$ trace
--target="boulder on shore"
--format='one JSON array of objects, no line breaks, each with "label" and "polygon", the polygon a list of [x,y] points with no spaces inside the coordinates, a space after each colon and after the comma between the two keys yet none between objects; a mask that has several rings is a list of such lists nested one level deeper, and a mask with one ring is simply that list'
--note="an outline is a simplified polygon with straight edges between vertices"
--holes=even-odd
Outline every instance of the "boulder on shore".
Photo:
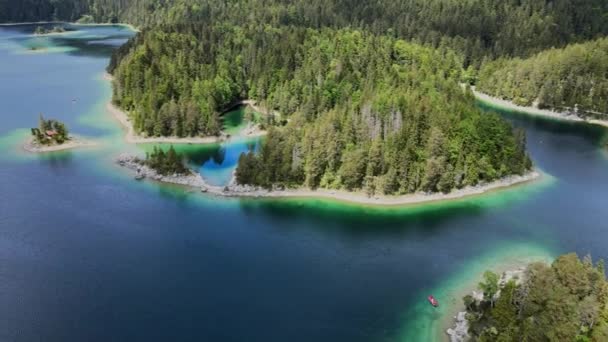
[{"label": "boulder on shore", "polygon": [[466,312],[459,312],[455,317],[455,324],[453,328],[447,329],[447,333],[450,337],[450,342],[463,342],[468,340],[469,338],[468,330],[469,326],[468,322],[466,318]]}]

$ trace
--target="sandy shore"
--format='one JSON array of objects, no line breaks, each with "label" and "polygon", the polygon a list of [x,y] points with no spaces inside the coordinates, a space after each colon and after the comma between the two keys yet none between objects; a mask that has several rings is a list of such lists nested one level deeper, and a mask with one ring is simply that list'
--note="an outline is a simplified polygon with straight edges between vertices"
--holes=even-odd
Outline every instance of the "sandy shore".
[{"label": "sandy shore", "polygon": [[144,137],[136,134],[132,124],[126,113],[111,103],[107,103],[106,110],[124,127],[126,132],[125,137],[125,141],[128,143],[138,144],[143,143],[164,143],[187,144],[205,144],[221,142],[227,139],[224,137],[188,137],[184,138],[176,137]]},{"label": "sandy shore", "polygon": [[121,26],[126,27],[135,32],[140,32],[139,28],[136,27],[130,24],[124,23],[79,23],[76,22],[72,23],[68,23],[75,26]]},{"label": "sandy shore", "polygon": [[502,108],[510,110],[518,111],[534,115],[570,121],[583,122],[599,125],[606,127],[608,127],[608,121],[604,120],[590,119],[583,119],[573,113],[567,112],[560,112],[552,110],[521,106],[517,105],[510,101],[497,98],[478,91],[476,91],[473,86],[471,89],[477,99],[483,102]]},{"label": "sandy shore", "polygon": [[95,142],[78,137],[71,136],[69,141],[59,145],[42,145],[35,143],[32,138],[28,138],[27,142],[23,144],[23,149],[29,152],[34,153],[42,153],[60,151],[78,148],[85,147],[89,147],[97,145]]},{"label": "sandy shore", "polygon": [[532,171],[522,176],[510,176],[494,182],[482,185],[467,187],[452,192],[448,194],[440,193],[419,193],[400,196],[376,196],[370,197],[363,193],[338,190],[330,190],[320,189],[316,190],[302,189],[269,190],[257,187],[236,184],[234,175],[227,186],[216,186],[208,184],[198,173],[193,173],[183,177],[178,176],[160,177],[154,171],[140,165],[135,156],[124,154],[117,158],[118,164],[136,172],[139,179],[147,178],[162,182],[186,186],[202,192],[218,196],[227,197],[256,198],[313,198],[328,199],[357,204],[380,206],[399,206],[459,199],[483,194],[493,191],[520,185],[533,181],[541,177],[541,173],[537,171]]},{"label": "sandy shore", "polygon": [[[162,143],[185,144],[205,144],[218,143],[226,141],[230,138],[225,135],[218,136],[196,137],[145,137],[137,134],[134,129],[133,125],[126,112],[125,112],[110,102],[106,103],[106,109],[124,128],[126,132],[125,137],[125,141],[128,143],[138,144],[147,143]],[[267,133],[258,129],[249,129],[237,137],[242,137],[246,138],[263,136]],[[104,73],[103,79],[111,82],[113,78],[110,74]],[[242,101],[242,104],[249,105],[246,101]]]}]

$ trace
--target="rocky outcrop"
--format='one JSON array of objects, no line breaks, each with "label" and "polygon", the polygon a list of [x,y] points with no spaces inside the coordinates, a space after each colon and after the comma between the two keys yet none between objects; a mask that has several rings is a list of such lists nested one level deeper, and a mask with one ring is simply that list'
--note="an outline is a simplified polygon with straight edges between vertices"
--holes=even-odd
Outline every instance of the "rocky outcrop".
[{"label": "rocky outcrop", "polygon": [[207,188],[208,186],[204,181],[200,175],[190,172],[187,174],[183,174],[161,175],[153,169],[144,164],[142,160],[138,157],[126,154],[123,154],[118,157],[116,161],[119,165],[135,172],[135,179],[140,180],[146,178],[161,182],[181,185],[198,188]]},{"label": "rocky outcrop", "polygon": [[270,189],[256,186],[237,184],[234,172],[229,183],[225,186],[215,186],[206,183],[199,173],[194,172],[184,175],[173,175],[163,176],[146,166],[139,158],[124,153],[117,160],[118,164],[135,172],[135,178],[139,180],[147,178],[161,182],[176,184],[197,188],[202,192],[227,197],[248,197],[252,198],[263,197],[297,197],[330,198],[355,203],[367,203],[377,205],[402,205],[427,202],[431,201],[448,200],[480,194],[490,190],[503,188],[530,181],[540,177],[540,173],[533,171],[521,176],[515,175],[487,184],[479,185],[454,191],[448,194],[438,193],[429,194],[419,193],[400,196],[379,196],[371,197],[364,193],[335,190],[315,189],[316,190],[301,188],[288,189],[280,185],[275,185]]},{"label": "rocky outcrop", "polygon": [[[466,317],[467,311],[460,311],[454,318],[455,322],[453,327],[446,330],[446,332],[449,337],[450,342],[463,342],[468,341],[470,337],[468,332],[469,328],[469,324]],[[507,282],[514,280],[517,285],[522,284],[525,274],[526,267],[521,267],[514,270],[508,270],[503,272],[499,280],[499,287],[501,288],[505,286]],[[473,290],[471,294],[476,303],[478,303],[484,299],[483,292]],[[497,299],[500,295],[500,291],[498,291],[494,298]]]},{"label": "rocky outcrop", "polygon": [[240,197],[244,196],[251,197],[259,197],[267,195],[269,191],[262,188],[248,185],[241,185],[237,184],[235,175],[233,175],[228,185],[223,187],[211,185],[205,182],[201,175],[192,171],[187,174],[183,174],[161,175],[153,169],[144,164],[143,160],[135,156],[127,154],[121,154],[116,160],[117,164],[134,172],[136,180],[150,179],[155,181],[186,186],[198,189],[204,193],[214,194],[219,196],[232,197]]},{"label": "rocky outcrop", "polygon": [[468,322],[466,318],[466,311],[459,312],[455,317],[455,324],[453,328],[446,329],[449,336],[451,342],[463,342],[468,340],[469,338],[468,330],[469,326]]}]

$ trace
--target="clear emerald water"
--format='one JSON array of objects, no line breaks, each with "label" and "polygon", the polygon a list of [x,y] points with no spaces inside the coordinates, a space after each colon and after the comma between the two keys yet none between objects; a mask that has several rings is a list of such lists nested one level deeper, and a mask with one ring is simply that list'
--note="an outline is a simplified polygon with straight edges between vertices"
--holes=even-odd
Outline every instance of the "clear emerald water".
[{"label": "clear emerald water", "polygon": [[244,107],[238,107],[222,115],[223,121],[224,131],[231,136],[228,143],[218,144],[212,144],[208,146],[183,146],[179,149],[187,154],[192,168],[197,169],[209,184],[220,186],[228,184],[233,174],[236,165],[241,154],[251,151],[257,151],[259,138],[248,138],[242,136],[242,132],[247,126]]},{"label": "clear emerald water", "polygon": [[[0,27],[0,187],[3,196],[0,202],[0,341],[431,341],[441,338],[440,324],[449,319],[447,308],[488,268],[535,259],[545,259],[570,250],[608,260],[608,159],[604,150],[607,130],[599,127],[541,119],[515,113],[502,114],[527,132],[529,149],[536,165],[547,174],[542,181],[530,185],[458,201],[399,208],[375,208],[311,199],[267,200],[220,199],[180,188],[148,182],[137,182],[112,162],[120,152],[144,153],[151,145],[134,146],[122,143],[123,130],[103,109],[112,92],[102,76],[110,51],[133,33],[121,26],[73,27],[76,31],[62,36],[32,37],[33,26]],[[19,148],[40,113],[65,121],[73,132],[100,140],[99,147],[41,155],[27,155]],[[213,158],[220,167],[234,162],[232,144],[204,147],[189,145],[177,147],[189,155],[193,166],[204,164]],[[426,295],[435,294],[441,305],[438,310],[429,307]],[[29,50],[33,43],[46,48],[38,52]]]}]

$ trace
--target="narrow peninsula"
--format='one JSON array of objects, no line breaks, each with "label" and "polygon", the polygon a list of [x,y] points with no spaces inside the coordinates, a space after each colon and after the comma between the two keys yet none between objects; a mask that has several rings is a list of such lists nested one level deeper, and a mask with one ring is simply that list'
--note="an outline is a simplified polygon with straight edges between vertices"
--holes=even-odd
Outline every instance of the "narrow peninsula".
[{"label": "narrow peninsula", "polygon": [[129,154],[121,154],[116,160],[117,164],[133,172],[136,180],[148,179],[162,183],[184,186],[203,193],[223,197],[258,198],[312,198],[336,200],[341,202],[366,205],[383,206],[402,206],[441,201],[455,200],[478,195],[522,185],[538,180],[543,175],[538,171],[532,170],[522,175],[509,176],[489,183],[483,183],[454,190],[448,193],[438,193],[420,192],[403,195],[379,195],[371,196],[365,193],[341,190],[294,188],[287,188],[276,186],[270,189],[256,186],[238,184],[235,172],[227,186],[217,186],[207,183],[200,174],[188,168],[185,164],[185,158],[174,150],[172,145],[166,153],[155,147],[151,154],[147,154],[145,159]]}]

